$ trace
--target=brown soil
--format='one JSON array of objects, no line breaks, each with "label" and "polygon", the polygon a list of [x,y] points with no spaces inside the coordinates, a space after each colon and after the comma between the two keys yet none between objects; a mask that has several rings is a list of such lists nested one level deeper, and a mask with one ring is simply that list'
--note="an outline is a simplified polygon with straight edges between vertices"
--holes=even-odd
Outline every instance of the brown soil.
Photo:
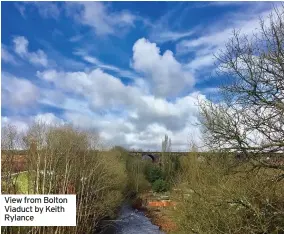
[{"label": "brown soil", "polygon": [[153,198],[150,193],[146,193],[142,195],[141,196],[141,197],[136,199],[132,204],[132,207],[136,209],[144,211],[146,216],[151,219],[152,223],[155,225],[159,226],[162,231],[166,233],[175,233],[177,230],[177,225],[174,223],[169,214],[169,210],[173,208],[174,205],[175,207],[175,202],[167,201],[162,201],[152,200]]},{"label": "brown soil", "polygon": [[174,234],[177,229],[177,225],[163,212],[158,209],[148,209],[146,212],[146,216],[150,218],[153,224],[159,226],[161,230],[165,232],[166,233],[172,232]]}]

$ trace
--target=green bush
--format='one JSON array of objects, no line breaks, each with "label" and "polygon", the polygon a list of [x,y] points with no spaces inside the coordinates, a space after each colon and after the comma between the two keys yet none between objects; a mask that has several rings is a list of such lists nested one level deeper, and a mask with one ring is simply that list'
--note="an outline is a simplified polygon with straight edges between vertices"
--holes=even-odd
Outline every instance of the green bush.
[{"label": "green bush", "polygon": [[162,179],[160,180],[164,180],[164,176],[161,168],[155,165],[147,165],[145,170],[146,178],[152,185],[156,180]]},{"label": "green bush", "polygon": [[168,184],[165,180],[161,179],[159,179],[155,181],[152,186],[153,187],[153,191],[156,192],[165,192],[169,190],[169,188]]}]

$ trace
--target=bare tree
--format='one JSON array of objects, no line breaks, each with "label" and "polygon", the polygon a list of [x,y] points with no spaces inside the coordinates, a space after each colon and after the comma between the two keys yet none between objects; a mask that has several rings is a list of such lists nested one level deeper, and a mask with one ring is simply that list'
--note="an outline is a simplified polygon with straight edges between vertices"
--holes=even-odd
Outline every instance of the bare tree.
[{"label": "bare tree", "polygon": [[[18,176],[13,173],[14,158],[17,154],[17,139],[21,138],[13,126],[2,129],[2,147],[6,150],[4,160],[2,155],[2,171],[5,176],[2,180],[2,193],[9,193],[50,194],[72,194],[76,193],[77,203],[77,227],[2,227],[2,233],[8,234],[13,233],[23,233],[38,234],[55,233],[59,234],[70,233],[93,233],[99,221],[104,217],[112,214],[117,206],[122,202],[124,188],[126,181],[125,165],[121,161],[116,152],[97,150],[101,143],[97,134],[89,131],[85,131],[69,126],[52,126],[37,122],[30,126],[23,138],[27,148],[25,158],[27,163],[25,171]],[[24,185],[22,189],[19,185]]]},{"label": "bare tree", "polygon": [[274,168],[284,170],[284,166],[279,160],[283,159],[284,145],[284,5],[280,9],[275,9],[267,19],[260,19],[259,30],[251,36],[247,36],[235,31],[233,37],[229,40],[224,49],[216,56],[219,66],[219,70],[218,74],[228,78],[227,82],[221,87],[223,99],[221,103],[215,103],[208,101],[201,101],[200,106],[201,120],[207,144],[216,149],[228,150],[240,153],[252,162],[257,166]]}]

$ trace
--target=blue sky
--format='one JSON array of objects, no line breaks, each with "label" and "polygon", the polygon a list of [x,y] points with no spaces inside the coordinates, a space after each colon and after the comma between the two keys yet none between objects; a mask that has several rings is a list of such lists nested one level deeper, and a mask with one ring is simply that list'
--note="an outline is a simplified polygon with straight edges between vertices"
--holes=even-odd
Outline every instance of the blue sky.
[{"label": "blue sky", "polygon": [[107,145],[122,145],[128,148],[141,148],[145,150],[160,150],[162,137],[167,134],[171,137],[174,150],[187,150],[189,140],[200,141],[200,129],[196,124],[198,120],[198,99],[219,101],[218,86],[226,81],[225,77],[216,76],[216,65],[213,55],[223,48],[232,34],[234,28],[250,36],[258,27],[259,17],[267,17],[273,7],[273,2],[1,2],[2,24],[1,58],[2,72],[2,125],[13,124],[21,131],[26,131],[29,124],[36,120],[57,124],[70,123],[76,126],[97,131]]}]

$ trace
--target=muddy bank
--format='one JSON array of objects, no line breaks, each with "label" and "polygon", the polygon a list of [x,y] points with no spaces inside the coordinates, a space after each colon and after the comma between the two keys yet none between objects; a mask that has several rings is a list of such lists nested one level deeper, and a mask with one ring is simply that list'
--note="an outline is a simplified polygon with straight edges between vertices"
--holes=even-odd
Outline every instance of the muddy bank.
[{"label": "muddy bank", "polygon": [[160,228],[160,230],[161,230],[166,233],[173,233],[177,230],[177,226],[164,212],[159,209],[155,209],[149,208],[145,213],[146,216],[150,219],[152,223]]},{"label": "muddy bank", "polygon": [[176,203],[169,200],[167,200],[159,199],[159,196],[152,195],[154,194],[152,193],[145,193],[135,200],[132,205],[136,209],[143,211],[146,216],[150,219],[152,223],[160,228],[163,232],[168,233],[173,233],[177,230],[177,226],[173,221],[171,217],[171,211],[176,205]]}]

